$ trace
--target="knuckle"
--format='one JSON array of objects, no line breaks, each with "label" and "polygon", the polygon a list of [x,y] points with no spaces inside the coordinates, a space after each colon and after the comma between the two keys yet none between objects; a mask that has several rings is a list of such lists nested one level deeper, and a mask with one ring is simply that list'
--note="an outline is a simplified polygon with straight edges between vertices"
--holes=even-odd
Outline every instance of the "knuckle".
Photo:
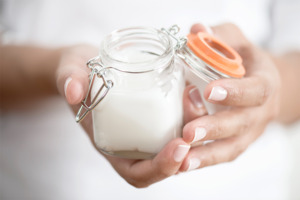
[{"label": "knuckle", "polygon": [[238,128],[238,132],[236,133],[241,134],[242,134],[246,132],[248,129],[249,131],[250,126],[250,122],[249,115],[248,115],[245,113],[244,112],[243,120],[240,120],[240,124]]},{"label": "knuckle", "polygon": [[218,163],[218,159],[216,154],[214,153],[212,153],[210,157],[210,161],[209,164],[207,162],[207,166],[208,165],[214,165]]},{"label": "knuckle", "polygon": [[222,136],[223,128],[221,126],[220,120],[216,119],[211,120],[214,121],[214,126],[211,133],[210,132],[212,139],[217,139],[221,137]]},{"label": "knuckle", "polygon": [[243,89],[236,87],[232,88],[230,88],[230,93],[229,91],[230,96],[230,100],[234,102],[241,102],[239,101],[243,100],[245,93]]},{"label": "knuckle", "polygon": [[269,87],[267,85],[266,87],[262,87],[259,91],[259,92],[258,96],[259,95],[257,99],[257,104],[259,105],[263,105],[265,101],[269,98],[271,91]]},{"label": "knuckle", "polygon": [[201,141],[205,140],[209,140],[220,139],[222,136],[224,131],[223,128],[222,124],[223,124],[219,117],[218,113],[215,113],[217,114],[207,116],[205,121],[203,121],[203,124],[205,124],[205,128],[207,132],[205,137],[201,139],[203,140]]},{"label": "knuckle", "polygon": [[165,178],[170,176],[174,174],[173,173],[171,170],[165,168],[161,168],[159,174],[160,172],[161,176]]}]

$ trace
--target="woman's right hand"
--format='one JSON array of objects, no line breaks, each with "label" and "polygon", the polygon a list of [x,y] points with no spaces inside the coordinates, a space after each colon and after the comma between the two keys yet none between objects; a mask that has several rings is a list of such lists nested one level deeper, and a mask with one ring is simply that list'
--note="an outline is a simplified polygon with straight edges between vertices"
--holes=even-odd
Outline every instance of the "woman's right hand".
[{"label": "woman's right hand", "polygon": [[[221,79],[210,82],[206,87],[203,94],[203,98],[207,101],[214,104],[228,106],[232,109],[225,110],[209,115],[197,117],[197,113],[192,110],[185,109],[186,118],[193,121],[188,122],[183,129],[183,138],[188,142],[195,142],[214,141],[203,145],[193,146],[190,151],[180,170],[185,171],[216,165],[221,163],[233,161],[257,139],[261,136],[266,127],[278,114],[280,104],[281,80],[276,64],[268,53],[250,43],[238,27],[232,24],[222,24],[212,27],[214,35],[237,51],[243,59],[243,64],[246,69],[246,73],[243,79]],[[196,33],[200,31],[206,31],[202,24],[197,24],[192,27],[192,32]],[[194,102],[187,96],[185,96],[185,104],[192,106]]]}]

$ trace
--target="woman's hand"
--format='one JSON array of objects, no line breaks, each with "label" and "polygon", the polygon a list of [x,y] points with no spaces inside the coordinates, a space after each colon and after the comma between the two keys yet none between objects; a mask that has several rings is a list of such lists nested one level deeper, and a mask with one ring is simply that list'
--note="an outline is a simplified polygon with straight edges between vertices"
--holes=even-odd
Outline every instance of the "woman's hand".
[{"label": "woman's hand", "polygon": [[[215,81],[209,84],[205,91],[205,98],[214,103],[235,107],[230,110],[217,113],[213,115],[205,115],[206,111],[201,105],[201,99],[193,87],[187,87],[184,95],[185,121],[191,121],[186,124],[183,130],[183,138],[178,138],[169,142],[161,152],[153,160],[135,160],[125,159],[104,155],[115,169],[127,182],[136,187],[145,187],[181,171],[185,171],[229,161],[233,160],[251,144],[263,131],[268,122],[276,116],[278,108],[278,101],[280,82],[279,76],[273,62],[266,53],[250,44],[236,26],[229,24],[213,27],[214,35],[233,47],[242,57],[247,71],[246,76],[242,79],[226,79]],[[84,98],[88,88],[88,77],[89,71],[86,65],[87,60],[97,55],[97,51],[94,47],[81,45],[66,49],[63,54],[57,73],[57,86],[61,94],[65,96],[68,102],[76,113],[80,107],[80,103]],[[81,123],[84,128],[93,142],[93,137],[92,122],[91,115],[88,115]],[[190,143],[200,143],[206,140],[216,140],[212,143],[199,146],[194,146],[190,149]],[[195,32],[205,30],[202,26],[196,25],[191,30]]]},{"label": "woman's hand", "polygon": [[[191,91],[192,87],[186,88],[184,101],[185,109],[185,117],[189,122],[185,126],[183,130],[183,138],[187,143],[202,142],[208,140],[213,140],[215,141],[204,145],[193,146],[188,155],[181,166],[180,171],[186,171],[213,165],[234,160],[238,156],[254,141],[262,134],[268,123],[276,117],[279,109],[279,103],[280,79],[279,74],[275,65],[267,53],[251,44],[237,27],[231,24],[224,24],[211,28],[214,36],[225,42],[239,53],[243,59],[243,64],[246,69],[246,74],[244,78],[240,79],[224,79],[211,82],[206,88],[204,94],[205,99],[212,103],[224,105],[233,107],[232,109],[209,115],[202,116],[204,109],[201,105],[201,100],[200,96]],[[204,26],[197,24],[192,27],[191,32],[206,31]]]},{"label": "woman's hand", "polygon": [[[118,173],[130,184],[136,187],[147,187],[147,186],[177,173],[182,163],[190,148],[190,145],[184,142],[182,138],[178,138],[169,142],[160,153],[156,155],[156,157],[151,160],[139,160],[125,159],[104,155]],[[86,62],[97,55],[98,51],[97,49],[91,46],[84,45],[80,45],[64,49],[62,54],[60,63],[57,72],[57,86],[61,95],[66,97],[67,102],[70,104],[74,112],[77,113],[81,102],[84,99],[88,89],[88,78],[89,70],[86,65]],[[81,124],[86,131],[94,145],[95,146],[93,138],[92,121],[91,114],[88,114]]]}]

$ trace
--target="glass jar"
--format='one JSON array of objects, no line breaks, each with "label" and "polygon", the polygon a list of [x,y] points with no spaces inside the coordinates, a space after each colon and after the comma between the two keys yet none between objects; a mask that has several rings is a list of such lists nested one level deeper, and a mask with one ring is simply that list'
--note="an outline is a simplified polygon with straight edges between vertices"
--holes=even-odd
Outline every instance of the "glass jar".
[{"label": "glass jar", "polygon": [[99,56],[90,60],[87,64],[91,69],[89,90],[76,117],[77,122],[81,121],[89,111],[92,111],[94,138],[96,146],[104,153],[126,158],[139,159],[152,158],[171,140],[181,135],[183,114],[182,100],[185,80],[197,86],[204,101],[205,106],[209,114],[225,108],[205,101],[203,97],[204,89],[209,82],[222,78],[242,77],[245,72],[239,55],[232,49],[220,41],[205,33],[199,33],[195,35],[190,35],[186,38],[176,36],[179,30],[179,26],[174,26],[169,29],[160,30],[140,27],[117,30],[106,37],[102,43]]},{"label": "glass jar", "polygon": [[107,154],[128,158],[139,159],[151,158],[156,154],[171,140],[180,136],[182,127],[183,115],[183,109],[182,102],[184,86],[183,70],[176,63],[174,59],[174,50],[170,37],[164,32],[155,29],[138,27],[119,30],[112,33],[104,39],[101,46],[99,56],[91,60],[88,64],[92,70],[95,70],[90,93],[90,97],[95,100],[92,103],[92,111],[94,138],[96,146],[103,152]]}]

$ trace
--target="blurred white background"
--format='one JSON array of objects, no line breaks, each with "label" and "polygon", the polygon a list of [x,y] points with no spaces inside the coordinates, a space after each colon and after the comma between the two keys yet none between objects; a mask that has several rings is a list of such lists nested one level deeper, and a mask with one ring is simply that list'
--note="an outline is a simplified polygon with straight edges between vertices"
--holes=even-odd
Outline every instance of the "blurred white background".
[{"label": "blurred white background", "polygon": [[[300,146],[300,123],[287,127],[274,123],[269,125],[263,135],[243,154],[233,162],[181,174],[167,179],[145,189],[136,189],[129,185],[114,171],[110,165],[92,146],[86,135],[79,125],[75,123],[74,117],[64,100],[58,97],[53,98],[39,102],[21,109],[1,112],[0,157],[0,199],[7,200],[26,199],[70,199],[74,200],[87,199],[205,199],[276,199],[280,200],[291,199],[300,199],[299,187],[300,183]],[[70,45],[80,43],[99,44],[103,36],[116,29],[134,25],[152,26],[157,28],[166,27],[176,23],[182,27],[182,34],[187,34],[191,25],[196,22],[200,22],[211,25],[227,21],[236,23],[250,40],[256,44],[268,48],[274,52],[282,52],[287,49],[300,47],[300,32],[299,23],[294,19],[299,19],[300,2],[295,0],[283,1],[262,0],[242,1],[233,0],[197,1],[140,1],[136,0],[124,1],[111,0],[107,1],[80,0],[76,1],[42,0],[6,1],[2,0],[0,24],[3,39],[7,43],[31,43],[41,45],[53,46]]]}]

